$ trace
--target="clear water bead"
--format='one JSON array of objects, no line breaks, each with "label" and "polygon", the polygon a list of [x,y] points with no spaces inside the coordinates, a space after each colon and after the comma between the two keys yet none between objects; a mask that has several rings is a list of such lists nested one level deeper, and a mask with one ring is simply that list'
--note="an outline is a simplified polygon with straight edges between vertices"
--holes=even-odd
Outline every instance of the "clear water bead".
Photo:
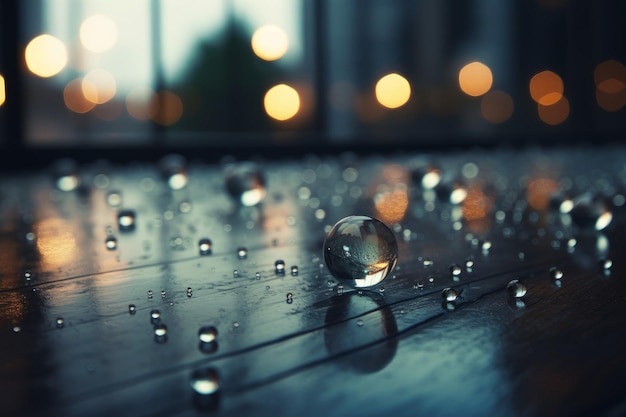
[{"label": "clear water bead", "polygon": [[62,317],[58,317],[56,320],[56,325],[59,329],[60,328],[64,327],[65,323],[63,318]]},{"label": "clear water bead", "polygon": [[295,265],[291,267],[291,275],[293,276],[297,276],[299,272],[298,266],[295,266]]},{"label": "clear water bead", "polygon": [[167,334],[167,326],[164,324],[156,324],[154,327],[154,334],[156,338],[164,338]]},{"label": "clear water bead", "polygon": [[153,296],[153,292],[152,290],[148,290],[147,293],[148,298],[152,298]]},{"label": "clear water bead", "polygon": [[228,192],[236,201],[244,206],[254,206],[258,204],[265,198],[266,192],[265,178],[261,169],[254,163],[248,162],[228,167],[225,172],[225,185]]},{"label": "clear water bead", "polygon": [[212,368],[206,367],[195,370],[191,375],[190,384],[193,390],[196,394],[206,396],[215,394],[219,391],[220,385],[219,380],[219,376],[216,370]]},{"label": "clear water bead", "polygon": [[285,273],[285,262],[282,260],[277,260],[275,263],[275,273],[279,275],[281,275]]},{"label": "clear water bead", "polygon": [[248,254],[248,252],[247,248],[243,247],[239,247],[237,250],[237,255],[239,259],[246,259]]},{"label": "clear water bead", "polygon": [[451,302],[455,301],[458,297],[458,295],[457,291],[453,288],[444,288],[442,292],[442,298],[447,302]]},{"label": "clear water bead", "polygon": [[128,309],[130,315],[131,313],[131,315],[136,313],[136,305],[134,304],[129,304]]},{"label": "clear water bead", "polygon": [[613,261],[610,259],[603,259],[600,263],[602,269],[606,271],[611,269],[613,266]]},{"label": "clear water bead", "polygon": [[462,269],[461,266],[457,264],[454,264],[450,266],[450,273],[453,277],[457,277],[462,273]]},{"label": "clear water bead", "polygon": [[198,335],[200,342],[205,343],[211,343],[215,341],[217,337],[218,332],[216,328],[213,326],[204,326],[199,329],[198,334]]},{"label": "clear water bead", "polygon": [[155,309],[150,312],[151,322],[154,323],[159,322],[160,320],[161,315],[160,311]]},{"label": "clear water bead", "polygon": [[334,277],[353,287],[370,287],[378,284],[386,278],[396,265],[398,254],[398,247],[396,239],[392,231],[380,220],[366,216],[349,216],[337,222],[331,229],[324,242],[324,259],[328,269]]},{"label": "clear water bead", "polygon": [[134,210],[123,210],[118,213],[118,227],[120,231],[129,231],[134,230],[135,226],[136,216]]},{"label": "clear water bead", "polygon": [[112,251],[117,249],[117,242],[118,244],[117,238],[113,237],[114,236],[110,236],[106,238],[105,243],[107,249],[111,251]]},{"label": "clear water bead", "polygon": [[516,279],[514,279],[509,282],[506,287],[510,297],[515,298],[521,298],[525,296],[527,292],[527,288],[523,283]]},{"label": "clear water bead", "polygon": [[200,255],[210,255],[212,252],[212,242],[209,238],[204,238],[199,240],[198,246]]},{"label": "clear water bead", "polygon": [[558,280],[562,278],[564,274],[563,271],[555,267],[551,267],[549,271],[550,277]]}]

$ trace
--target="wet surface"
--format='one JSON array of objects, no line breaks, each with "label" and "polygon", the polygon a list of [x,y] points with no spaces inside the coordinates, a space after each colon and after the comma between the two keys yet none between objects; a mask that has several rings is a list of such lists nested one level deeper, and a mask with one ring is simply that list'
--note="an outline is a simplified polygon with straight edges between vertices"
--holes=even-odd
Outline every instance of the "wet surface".
[{"label": "wet surface", "polygon": [[[258,163],[209,165],[173,157],[154,164],[117,165],[103,162],[79,165],[66,161],[29,174],[0,175],[0,329],[2,360],[0,364],[0,415],[320,415],[590,415],[623,415],[626,411],[621,375],[626,371],[626,267],[626,204],[626,149],[616,148],[471,152],[357,157],[350,154]],[[397,264],[384,280],[366,288],[354,288],[332,275],[324,261],[323,242],[334,224],[349,215],[374,216],[390,228],[398,244]]]}]

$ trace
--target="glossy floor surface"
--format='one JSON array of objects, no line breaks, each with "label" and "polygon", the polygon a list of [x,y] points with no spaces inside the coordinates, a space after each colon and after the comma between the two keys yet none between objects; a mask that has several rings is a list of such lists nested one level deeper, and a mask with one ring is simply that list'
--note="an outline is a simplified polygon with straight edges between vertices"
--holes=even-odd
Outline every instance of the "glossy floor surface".
[{"label": "glossy floor surface", "polygon": [[[623,376],[626,371],[626,150],[619,147],[366,156],[307,157],[242,166],[226,158],[222,165],[206,165],[199,161],[120,165],[110,162],[54,166],[34,172],[0,174],[0,415],[117,416],[179,415],[252,416],[275,415],[306,416],[454,416],[620,416],[626,414]],[[337,280],[324,262],[324,238],[335,222],[352,214],[378,218],[392,230],[398,245],[398,263],[384,281],[368,289],[353,289]],[[284,271],[276,270],[278,260],[284,261]]]}]

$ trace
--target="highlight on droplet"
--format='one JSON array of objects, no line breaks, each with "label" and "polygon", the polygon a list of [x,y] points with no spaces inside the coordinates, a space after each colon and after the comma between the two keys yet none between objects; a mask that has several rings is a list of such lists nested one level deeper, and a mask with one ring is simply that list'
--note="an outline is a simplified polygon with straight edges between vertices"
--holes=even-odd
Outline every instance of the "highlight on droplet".
[{"label": "highlight on droplet", "polygon": [[253,34],[251,40],[251,45],[254,53],[260,58],[267,61],[274,61],[283,57],[287,52],[289,45],[289,40],[285,31],[281,28],[275,25],[268,25],[270,24],[259,27]]},{"label": "highlight on droplet", "polygon": [[493,83],[493,77],[491,69],[486,65],[478,61],[477,61],[466,64],[459,72],[458,79],[460,89],[467,95],[475,97],[481,96],[488,92],[491,88]]},{"label": "highlight on droplet", "polygon": [[407,79],[401,75],[396,73],[391,73],[380,78],[376,84],[375,91],[376,98],[382,106],[392,109],[398,108],[407,103],[411,95],[411,86]]},{"label": "highlight on droplet", "polygon": [[46,78],[54,76],[64,69],[67,64],[68,58],[67,48],[62,41],[48,34],[42,34],[32,39],[27,45],[25,51],[25,60],[27,68],[34,74],[41,77]]},{"label": "highlight on droplet", "polygon": [[295,117],[300,108],[300,97],[297,91],[291,86],[284,84],[280,84],[270,88],[266,93],[264,97],[264,107],[267,114],[272,118],[279,121],[285,121]]}]

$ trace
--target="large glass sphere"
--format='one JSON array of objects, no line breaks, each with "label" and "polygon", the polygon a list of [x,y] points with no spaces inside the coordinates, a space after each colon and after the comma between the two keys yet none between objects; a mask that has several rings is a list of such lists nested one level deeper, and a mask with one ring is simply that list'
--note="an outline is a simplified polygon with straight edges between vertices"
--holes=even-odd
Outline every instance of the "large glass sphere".
[{"label": "large glass sphere", "polygon": [[378,284],[385,279],[395,266],[398,255],[398,248],[396,239],[392,231],[380,220],[366,216],[349,216],[337,222],[329,232],[324,242],[324,257],[326,265],[331,274],[343,283],[356,288],[370,287]]}]

